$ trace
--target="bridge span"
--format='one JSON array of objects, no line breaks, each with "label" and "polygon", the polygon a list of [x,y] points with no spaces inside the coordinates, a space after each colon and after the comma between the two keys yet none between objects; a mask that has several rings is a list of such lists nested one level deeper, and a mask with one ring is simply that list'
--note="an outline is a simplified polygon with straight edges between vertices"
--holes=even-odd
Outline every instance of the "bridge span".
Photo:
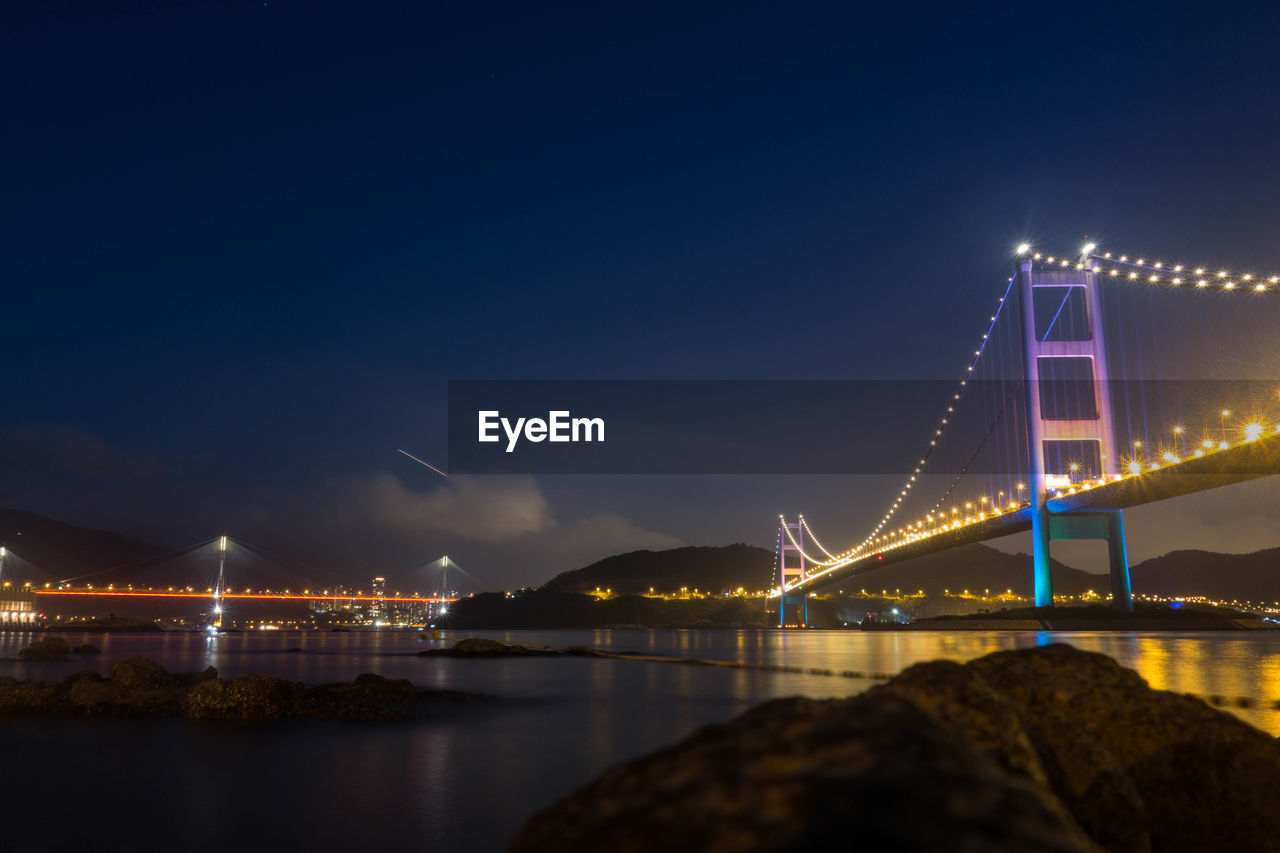
[{"label": "bridge span", "polygon": [[[940,418],[930,427],[927,445],[879,520],[858,544],[836,553],[821,545],[802,514],[794,523],[780,518],[776,567],[779,625],[805,623],[808,591],[929,554],[1026,531],[1032,532],[1032,569],[1037,607],[1054,604],[1049,544],[1054,540],[1089,539],[1107,541],[1113,604],[1123,611],[1133,609],[1123,518],[1123,509],[1280,474],[1280,318],[1258,322],[1280,291],[1280,278],[1114,255],[1087,244],[1077,258],[1044,256],[1024,243],[986,329]],[[1260,378],[1263,392],[1232,399],[1213,389],[1191,402],[1181,387],[1160,386],[1160,367],[1180,381],[1207,366],[1228,377],[1243,369]],[[1189,317],[1162,325],[1132,306],[1104,315],[1104,294],[1176,292],[1191,305]],[[1209,324],[1228,304],[1239,312],[1230,322],[1219,319],[1213,338],[1197,349],[1187,338],[1197,324]],[[1238,342],[1245,348],[1243,366],[1229,367],[1224,348]],[[1241,382],[1217,377],[1199,383]],[[1251,338],[1244,330],[1251,324],[1260,331]],[[1118,323],[1132,317],[1141,321],[1128,327]]]}]

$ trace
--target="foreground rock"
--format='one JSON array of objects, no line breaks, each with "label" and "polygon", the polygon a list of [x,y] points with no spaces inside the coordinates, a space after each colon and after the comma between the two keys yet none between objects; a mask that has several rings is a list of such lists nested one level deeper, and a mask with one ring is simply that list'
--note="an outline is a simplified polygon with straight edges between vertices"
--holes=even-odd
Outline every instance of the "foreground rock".
[{"label": "foreground rock", "polygon": [[767,703],[722,726],[705,729],[676,746],[617,768],[529,821],[512,845],[514,851],[605,849],[618,853],[651,849],[659,838],[666,850],[771,851],[823,849],[835,840],[864,849],[1008,851],[1176,851],[1277,849],[1280,834],[1280,745],[1266,734],[1191,697],[1151,690],[1140,677],[1106,657],[1059,645],[990,655],[967,664],[935,662],[913,666],[886,684],[847,700],[788,699]]},{"label": "foreground rock", "polygon": [[335,684],[313,687],[272,677],[247,675],[232,679],[220,678],[212,666],[200,673],[170,673],[154,661],[138,658],[114,664],[108,679],[92,671],[78,672],[61,682],[0,678],[0,715],[38,715],[182,716],[194,719],[249,720],[272,720],[285,718],[391,720],[407,719],[426,700],[474,698],[470,695],[448,691],[416,692],[408,680],[391,680],[375,674],[360,675],[352,684]]}]

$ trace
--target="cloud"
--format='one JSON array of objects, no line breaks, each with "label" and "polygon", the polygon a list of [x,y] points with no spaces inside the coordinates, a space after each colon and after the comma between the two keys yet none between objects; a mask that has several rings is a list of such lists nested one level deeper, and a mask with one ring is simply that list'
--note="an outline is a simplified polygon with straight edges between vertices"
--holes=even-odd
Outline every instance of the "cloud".
[{"label": "cloud", "polygon": [[612,554],[635,550],[679,547],[685,543],[674,536],[641,528],[620,514],[600,512],[561,521],[556,518],[538,482],[532,477],[453,477],[428,490],[412,490],[394,475],[383,472],[370,476],[337,480],[342,499],[336,510],[349,529],[372,528],[421,545],[442,535],[472,541],[471,555],[485,570],[488,583],[521,585],[538,576],[548,577],[568,568],[576,568]]},{"label": "cloud", "polygon": [[0,468],[46,471],[59,471],[81,476],[104,477],[122,473],[141,478],[154,478],[163,473],[163,467],[159,461],[151,457],[131,457],[123,454],[92,434],[73,427],[57,425],[35,426],[12,426],[0,428]]},{"label": "cloud", "polygon": [[629,520],[614,513],[602,513],[568,522],[559,529],[556,535],[566,551],[587,555],[594,554],[605,556],[623,552],[646,549],[657,550],[678,547],[684,544],[679,538],[663,533],[646,530],[635,525]]},{"label": "cloud", "polygon": [[354,513],[365,521],[385,530],[402,533],[448,532],[477,541],[499,541],[544,531],[556,525],[545,496],[532,478],[494,478],[454,477],[434,489],[418,491],[408,488],[393,474],[380,472],[370,477],[339,480],[337,484],[353,504]]}]

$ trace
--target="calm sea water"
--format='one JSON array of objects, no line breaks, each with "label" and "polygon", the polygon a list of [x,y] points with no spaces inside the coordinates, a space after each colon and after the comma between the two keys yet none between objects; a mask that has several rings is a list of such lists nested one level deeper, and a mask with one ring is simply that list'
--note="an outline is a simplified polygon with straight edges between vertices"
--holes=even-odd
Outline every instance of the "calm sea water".
[{"label": "calm sea water", "polygon": [[[840,697],[863,691],[875,682],[809,675],[580,658],[468,660],[418,658],[415,653],[434,644],[411,633],[268,633],[207,637],[199,634],[65,635],[73,645],[90,641],[105,653],[69,663],[0,662],[0,675],[59,679],[84,667],[107,673],[113,662],[139,655],[154,658],[174,672],[215,666],[223,676],[263,673],[314,684],[351,679],[366,671],[409,680],[418,686],[485,693],[493,700],[443,705],[425,721],[406,724],[291,722],[249,726],[165,720],[5,720],[0,830],[8,840],[28,839],[48,849],[90,849],[118,842],[133,849],[222,850],[288,846],[303,850],[349,850],[376,845],[444,851],[500,850],[528,817],[612,765],[675,741],[704,725],[725,721],[756,703],[782,696]],[[1280,632],[1178,634],[793,631],[478,631],[445,635],[442,646],[463,635],[554,646],[588,645],[607,650],[893,673],[925,659],[971,659],[991,651],[1060,641],[1109,655],[1140,672],[1155,688],[1252,698],[1256,705],[1280,700]],[[1280,712],[1257,708],[1234,712],[1273,734],[1280,734]],[[0,657],[13,657],[33,636],[0,633]]]}]

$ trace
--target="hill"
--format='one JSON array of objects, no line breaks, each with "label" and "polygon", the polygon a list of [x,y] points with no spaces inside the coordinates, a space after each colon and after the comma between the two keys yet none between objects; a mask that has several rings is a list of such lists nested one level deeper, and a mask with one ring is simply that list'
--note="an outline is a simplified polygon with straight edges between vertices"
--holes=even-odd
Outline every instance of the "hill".
[{"label": "hill", "polygon": [[[598,587],[620,594],[643,593],[652,587],[661,592],[674,592],[682,587],[718,592],[742,587],[751,592],[777,583],[774,577],[775,554],[766,549],[740,544],[723,547],[687,547],[663,551],[638,551],[614,556],[552,578],[543,589],[559,592],[588,592]],[[1178,551],[1144,561],[1130,569],[1134,592],[1167,596],[1204,596],[1217,601],[1280,601],[1280,547],[1247,554],[1226,554],[1197,550]],[[829,591],[923,590],[932,594],[965,589],[1011,590],[1026,597],[1033,594],[1029,555],[1004,552],[981,544],[973,544],[883,568],[833,585]],[[1053,579],[1055,592],[1074,596],[1091,589],[1104,594],[1109,588],[1109,576],[1081,571],[1053,561]]]},{"label": "hill", "polygon": [[692,546],[660,551],[641,550],[612,556],[582,568],[557,575],[542,586],[544,590],[563,593],[586,593],[597,588],[610,589],[617,594],[642,594],[653,588],[660,592],[674,592],[684,587],[717,593],[741,587],[749,591],[767,589],[776,583],[773,579],[774,552],[741,543],[722,547]]},{"label": "hill", "polygon": [[[1011,591],[1028,597],[1034,593],[1030,555],[1002,551],[982,544],[972,544],[897,564],[837,583],[835,587],[854,592],[865,589],[870,593],[884,589],[923,590],[930,594],[941,594],[945,591],[974,590]],[[1055,560],[1051,562],[1055,593],[1075,595],[1091,590],[1105,592],[1109,585],[1108,576],[1091,573],[1072,568]]]},{"label": "hill", "polygon": [[[583,568],[558,575],[543,586],[546,591],[584,593],[598,588],[611,589],[618,594],[646,593],[651,587],[660,592],[676,592],[682,587],[717,592],[741,587],[751,592],[776,585],[774,553],[766,549],[740,544],[722,547],[685,547],[662,551],[635,551],[606,558]],[[939,594],[948,589],[1010,589],[1029,596],[1033,588],[1028,555],[1010,554],[978,543],[899,564],[833,585],[847,590],[920,589]],[[1064,594],[1077,594],[1090,589],[1105,591],[1107,577],[1091,574],[1054,562],[1054,587]]]},{"label": "hill", "polygon": [[1144,561],[1130,569],[1134,592],[1172,596],[1189,596],[1202,595],[1218,601],[1238,601],[1271,602],[1280,601],[1280,547],[1244,554],[1226,554],[1196,550],[1181,550]]},{"label": "hill", "polygon": [[0,507],[0,544],[4,544],[10,552],[4,567],[6,579],[29,580],[42,582],[81,575],[132,562],[151,558],[163,553],[166,549],[101,530],[91,530],[51,520],[30,512]]}]

